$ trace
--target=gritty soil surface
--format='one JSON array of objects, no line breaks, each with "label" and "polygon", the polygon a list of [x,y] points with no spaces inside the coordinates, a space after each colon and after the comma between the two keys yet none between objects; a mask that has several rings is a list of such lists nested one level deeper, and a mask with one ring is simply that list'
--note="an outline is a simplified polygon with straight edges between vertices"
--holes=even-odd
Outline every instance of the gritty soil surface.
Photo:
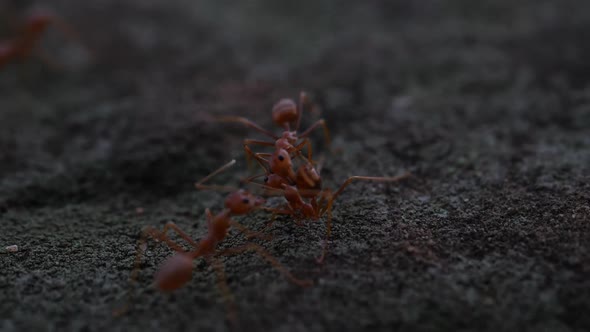
[{"label": "gritty soil surface", "polygon": [[[149,244],[138,282],[130,287],[129,278],[140,232],[145,225],[160,227],[172,220],[197,240],[206,233],[205,207],[218,211],[223,207],[223,194],[196,191],[192,183],[234,157],[240,164],[215,179],[215,183],[234,184],[249,174],[243,157],[241,139],[261,137],[243,126],[210,121],[218,115],[242,115],[272,129],[270,107],[280,97],[294,97],[304,88],[316,102],[333,135],[333,151],[325,150],[320,131],[313,136],[316,157],[324,156],[322,175],[326,187],[335,188],[350,175],[397,175],[410,170],[416,177],[398,184],[356,183],[347,188],[334,205],[333,234],[325,265],[315,264],[325,232],[325,222],[306,222],[299,227],[288,217],[280,217],[270,229],[271,241],[256,240],[298,277],[314,280],[312,288],[295,286],[257,255],[251,253],[223,258],[227,279],[238,309],[237,330],[262,331],[378,330],[393,331],[590,331],[590,126],[590,1],[432,1],[247,1],[52,1],[52,8],[77,29],[84,47],[51,30],[41,44],[60,67],[52,67],[35,59],[3,68],[0,74],[0,247],[17,244],[20,252],[0,255],[0,331],[111,331],[182,330],[207,331],[232,329],[213,269],[203,261],[196,261],[192,282],[170,295],[156,291],[151,284],[156,269],[172,251],[160,243]],[[271,216],[262,212],[236,219],[254,230],[262,229]],[[9,36],[7,18],[20,12],[13,1],[3,1],[1,33]],[[245,239],[233,231],[222,247],[238,246]],[[112,313],[127,302],[130,293],[130,310],[117,318]],[[305,113],[305,126],[319,115]]]}]

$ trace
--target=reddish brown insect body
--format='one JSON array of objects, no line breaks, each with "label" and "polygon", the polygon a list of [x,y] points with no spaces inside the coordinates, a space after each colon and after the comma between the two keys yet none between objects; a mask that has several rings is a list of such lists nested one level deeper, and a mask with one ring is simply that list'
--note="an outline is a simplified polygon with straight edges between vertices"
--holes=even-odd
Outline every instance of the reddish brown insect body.
[{"label": "reddish brown insect body", "polygon": [[[285,150],[293,157],[297,156],[301,156],[301,152],[306,146],[311,156],[311,145],[308,138],[312,131],[319,127],[323,128],[326,144],[330,146],[330,135],[324,119],[320,119],[314,123],[307,129],[301,133],[297,132],[300,126],[304,105],[309,103],[307,95],[301,91],[298,105],[291,99],[281,99],[272,107],[272,116],[273,122],[284,130],[282,134],[278,136],[254,123],[249,119],[237,116],[226,116],[220,118],[220,121],[241,123],[273,139],[275,141],[269,141],[250,139],[245,139],[243,143],[244,149],[248,157],[257,159],[261,156],[269,156],[263,153],[255,154],[249,146],[254,145],[267,146]],[[296,129],[291,130],[292,126]]]},{"label": "reddish brown insect body", "polygon": [[[340,194],[352,181],[357,180],[384,182],[394,182],[409,177],[409,173],[396,177],[378,177],[354,176],[347,179],[335,193],[328,189],[323,189],[320,173],[313,165],[311,149],[306,138],[304,142],[298,143],[299,139],[308,135],[313,126],[298,137],[296,131],[290,131],[290,124],[296,121],[298,129],[301,118],[301,110],[298,111],[296,104],[291,99],[282,99],[273,106],[273,120],[276,124],[285,128],[283,136],[275,140],[275,150],[272,154],[264,153],[254,153],[250,148],[248,143],[270,146],[273,143],[260,141],[246,140],[243,147],[249,155],[255,158],[258,163],[264,170],[265,174],[252,176],[244,181],[261,186],[266,190],[265,195],[281,193],[287,202],[286,208],[278,209],[265,208],[277,214],[289,214],[297,221],[305,219],[317,220],[327,213],[326,243],[330,236],[331,232],[331,211],[333,203]],[[299,157],[302,161],[295,173],[294,169],[294,157]],[[308,158],[302,158],[301,151],[306,144],[308,145]],[[324,248],[318,262],[322,262],[326,252],[326,244],[324,244]],[[265,176],[264,183],[257,183],[253,180]],[[302,92],[300,106],[308,99]],[[329,132],[322,121],[326,133]],[[231,118],[239,122],[247,123],[237,119]]]},{"label": "reddish brown insect body", "polygon": [[[131,281],[136,280],[142,255],[147,239],[151,238],[164,243],[177,252],[166,260],[160,267],[155,277],[155,286],[162,291],[173,291],[183,286],[192,279],[193,260],[202,256],[207,262],[213,266],[217,273],[221,290],[224,297],[230,308],[230,319],[235,320],[235,311],[231,294],[227,285],[223,266],[219,260],[220,256],[234,255],[248,251],[253,251],[261,256],[290,280],[294,283],[301,286],[308,286],[313,283],[309,280],[302,280],[295,277],[260,245],[253,243],[248,243],[242,246],[218,251],[217,247],[220,242],[224,240],[232,227],[249,236],[260,236],[232,219],[232,216],[244,215],[259,209],[265,200],[244,190],[236,190],[227,195],[224,204],[226,208],[214,216],[208,208],[206,212],[208,230],[207,235],[198,242],[194,241],[191,237],[172,222],[167,223],[162,231],[149,226],[144,230],[140,239],[135,262],[135,267],[131,275]],[[198,189],[206,189],[225,190],[229,187],[202,184],[207,180],[234,164],[234,159],[231,162],[223,166],[195,184]],[[193,248],[187,251],[180,245],[168,237],[168,230],[173,230]]]},{"label": "reddish brown insect body", "polygon": [[[50,25],[54,25],[69,37],[73,38],[73,32],[65,23],[52,14],[48,13],[37,13],[31,15],[25,19],[24,23],[17,36],[11,40],[0,42],[0,68],[14,61],[24,61],[32,55],[37,45],[44,33]],[[46,61],[49,60],[41,58]]]}]

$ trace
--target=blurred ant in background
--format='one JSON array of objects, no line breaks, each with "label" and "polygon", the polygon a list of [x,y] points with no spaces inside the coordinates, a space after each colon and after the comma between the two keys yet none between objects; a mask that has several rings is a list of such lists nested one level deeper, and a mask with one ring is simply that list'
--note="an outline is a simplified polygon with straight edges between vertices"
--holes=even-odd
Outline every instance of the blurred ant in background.
[{"label": "blurred ant in background", "polygon": [[17,27],[15,33],[11,38],[0,41],[0,70],[11,62],[23,62],[36,55],[39,59],[52,67],[58,67],[39,47],[40,42],[47,29],[52,26],[61,31],[69,40],[78,40],[77,35],[72,28],[56,15],[46,10],[37,10],[25,16],[17,23]]}]

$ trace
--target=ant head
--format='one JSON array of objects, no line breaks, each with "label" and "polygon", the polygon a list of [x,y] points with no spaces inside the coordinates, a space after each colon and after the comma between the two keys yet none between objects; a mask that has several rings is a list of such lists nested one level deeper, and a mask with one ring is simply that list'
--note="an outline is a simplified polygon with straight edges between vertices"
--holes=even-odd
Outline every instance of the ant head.
[{"label": "ant head", "polygon": [[188,282],[192,278],[193,260],[190,255],[183,253],[177,253],[166,260],[161,266],[155,276],[155,282],[158,288],[163,291],[172,291],[181,287]]},{"label": "ant head", "polygon": [[264,199],[255,196],[244,190],[239,190],[228,195],[225,201],[225,207],[230,210],[232,215],[241,215],[246,214],[250,212],[264,203]]},{"label": "ant head", "polygon": [[272,116],[273,122],[279,126],[286,128],[288,127],[289,123],[296,122],[298,119],[298,112],[296,103],[291,99],[281,99],[273,106],[272,111]]},{"label": "ant head", "polygon": [[298,188],[302,190],[304,197],[314,197],[317,191],[321,190],[322,184],[320,176],[314,167],[310,164],[302,164],[299,168],[297,172],[295,181]]},{"label": "ant head", "polygon": [[271,171],[276,174],[283,177],[292,177],[293,175],[292,164],[292,160],[287,150],[283,149],[277,149],[273,154],[270,163]]},{"label": "ant head", "polygon": [[287,180],[285,178],[273,173],[265,177],[264,180],[265,185],[269,186],[270,187],[278,189],[282,189],[283,184],[287,184]]}]

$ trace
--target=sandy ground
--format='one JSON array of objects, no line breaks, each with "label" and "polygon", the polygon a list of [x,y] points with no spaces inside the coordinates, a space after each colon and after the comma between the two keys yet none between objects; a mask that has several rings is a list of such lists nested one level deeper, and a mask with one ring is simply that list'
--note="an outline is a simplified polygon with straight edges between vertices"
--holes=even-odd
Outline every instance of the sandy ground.
[{"label": "sandy ground", "polygon": [[[335,188],[349,175],[395,175],[410,170],[417,178],[398,185],[354,184],[335,203],[333,236],[325,265],[315,264],[326,226],[320,222],[296,226],[290,218],[280,218],[271,229],[272,241],[259,241],[297,276],[315,281],[309,289],[293,285],[254,253],[224,259],[228,281],[240,312],[237,329],[267,331],[373,330],[426,331],[580,331],[590,330],[590,50],[590,1],[419,1],[284,1],[257,0],[244,5],[229,1],[52,1],[52,8],[74,26],[90,52],[52,31],[42,45],[61,67],[50,67],[36,60],[3,68],[0,74],[0,247],[17,244],[20,252],[0,255],[0,331],[191,330],[206,331],[230,329],[213,270],[199,260],[191,284],[171,294],[160,294],[150,284],[157,267],[172,252],[162,245],[150,244],[137,286],[132,287],[131,311],[116,319],[111,312],[125,303],[137,240],[142,227],[173,221],[197,239],[206,232],[204,208],[222,209],[223,195],[196,191],[193,182],[234,157],[241,163],[215,181],[233,184],[247,175],[240,140],[258,135],[240,126],[211,123],[212,116],[238,114],[271,128],[270,107],[279,98],[307,89],[333,132],[335,152],[322,151],[321,135],[313,135],[318,155],[325,155],[324,185]],[[261,229],[270,216],[263,212],[238,219],[253,229]],[[236,246],[244,240],[232,233],[224,247]],[[7,24],[2,24],[3,37],[8,34]],[[315,118],[306,114],[306,125]]]}]

